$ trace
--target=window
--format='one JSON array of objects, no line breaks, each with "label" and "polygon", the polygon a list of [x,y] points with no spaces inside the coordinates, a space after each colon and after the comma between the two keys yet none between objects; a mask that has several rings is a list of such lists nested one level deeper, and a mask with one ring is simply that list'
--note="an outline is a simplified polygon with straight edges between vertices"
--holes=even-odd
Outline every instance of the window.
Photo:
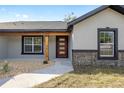
[{"label": "window", "polygon": [[43,53],[43,37],[41,36],[24,36],[22,37],[23,41],[23,53],[24,53],[27,54],[25,53],[30,54],[39,54]]},{"label": "window", "polygon": [[102,31],[100,33],[100,56],[103,57],[113,57],[114,55],[114,32],[110,32]]},{"label": "window", "polygon": [[111,59],[117,59],[118,57],[117,53],[118,54],[117,52],[118,48],[118,46],[117,48],[118,44],[117,41],[118,43],[117,34],[117,29],[115,28],[99,28],[98,31],[98,58],[101,59],[108,59],[106,60]]}]

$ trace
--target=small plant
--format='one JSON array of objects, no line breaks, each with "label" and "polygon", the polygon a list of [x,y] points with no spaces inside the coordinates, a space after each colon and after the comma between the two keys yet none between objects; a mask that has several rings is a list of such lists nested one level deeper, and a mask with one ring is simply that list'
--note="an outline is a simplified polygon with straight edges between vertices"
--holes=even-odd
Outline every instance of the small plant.
[{"label": "small plant", "polygon": [[48,61],[44,60],[43,63],[44,64],[48,64]]},{"label": "small plant", "polygon": [[9,71],[9,68],[8,63],[5,63],[3,66],[3,70],[5,73]]}]

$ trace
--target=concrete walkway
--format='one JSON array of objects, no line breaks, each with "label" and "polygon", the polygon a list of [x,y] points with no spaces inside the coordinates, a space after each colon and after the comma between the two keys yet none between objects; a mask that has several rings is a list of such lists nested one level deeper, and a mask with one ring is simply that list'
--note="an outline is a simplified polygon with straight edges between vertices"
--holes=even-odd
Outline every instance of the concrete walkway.
[{"label": "concrete walkway", "polygon": [[0,86],[7,82],[7,81],[11,79],[12,78],[8,77],[6,78],[0,79]]},{"label": "concrete walkway", "polygon": [[15,76],[8,81],[0,87],[5,88],[22,88],[33,87],[33,86],[47,81],[51,79],[64,74],[65,73],[69,72],[73,70],[71,64],[69,63],[68,65],[65,61],[64,63],[62,62],[55,62],[55,65],[39,70],[36,71],[32,73],[26,73]]}]

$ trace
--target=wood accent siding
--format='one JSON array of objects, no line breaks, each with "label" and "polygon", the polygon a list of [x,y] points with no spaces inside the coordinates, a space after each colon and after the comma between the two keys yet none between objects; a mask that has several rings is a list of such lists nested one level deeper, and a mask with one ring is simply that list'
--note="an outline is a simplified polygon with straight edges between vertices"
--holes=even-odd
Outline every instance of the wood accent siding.
[{"label": "wood accent siding", "polygon": [[0,32],[0,36],[3,35],[1,36],[11,35],[9,36],[14,35],[18,35],[16,36],[21,35],[43,35],[56,36],[64,36],[62,35],[66,36],[69,36],[70,34],[70,32],[6,32],[4,33]]},{"label": "wood accent siding", "polygon": [[44,37],[44,51],[45,61],[48,61],[49,59],[49,37],[50,36],[46,35]]}]

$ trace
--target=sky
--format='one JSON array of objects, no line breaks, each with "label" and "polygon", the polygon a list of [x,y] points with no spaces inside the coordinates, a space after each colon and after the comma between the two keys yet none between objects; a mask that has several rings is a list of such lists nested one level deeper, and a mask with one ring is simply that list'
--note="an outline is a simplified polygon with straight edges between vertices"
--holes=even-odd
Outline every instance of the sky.
[{"label": "sky", "polygon": [[100,6],[101,5],[14,5],[16,6],[12,5],[0,5],[0,22],[18,21],[63,21],[64,17],[69,14],[73,12],[76,17],[78,17],[96,8]]}]

